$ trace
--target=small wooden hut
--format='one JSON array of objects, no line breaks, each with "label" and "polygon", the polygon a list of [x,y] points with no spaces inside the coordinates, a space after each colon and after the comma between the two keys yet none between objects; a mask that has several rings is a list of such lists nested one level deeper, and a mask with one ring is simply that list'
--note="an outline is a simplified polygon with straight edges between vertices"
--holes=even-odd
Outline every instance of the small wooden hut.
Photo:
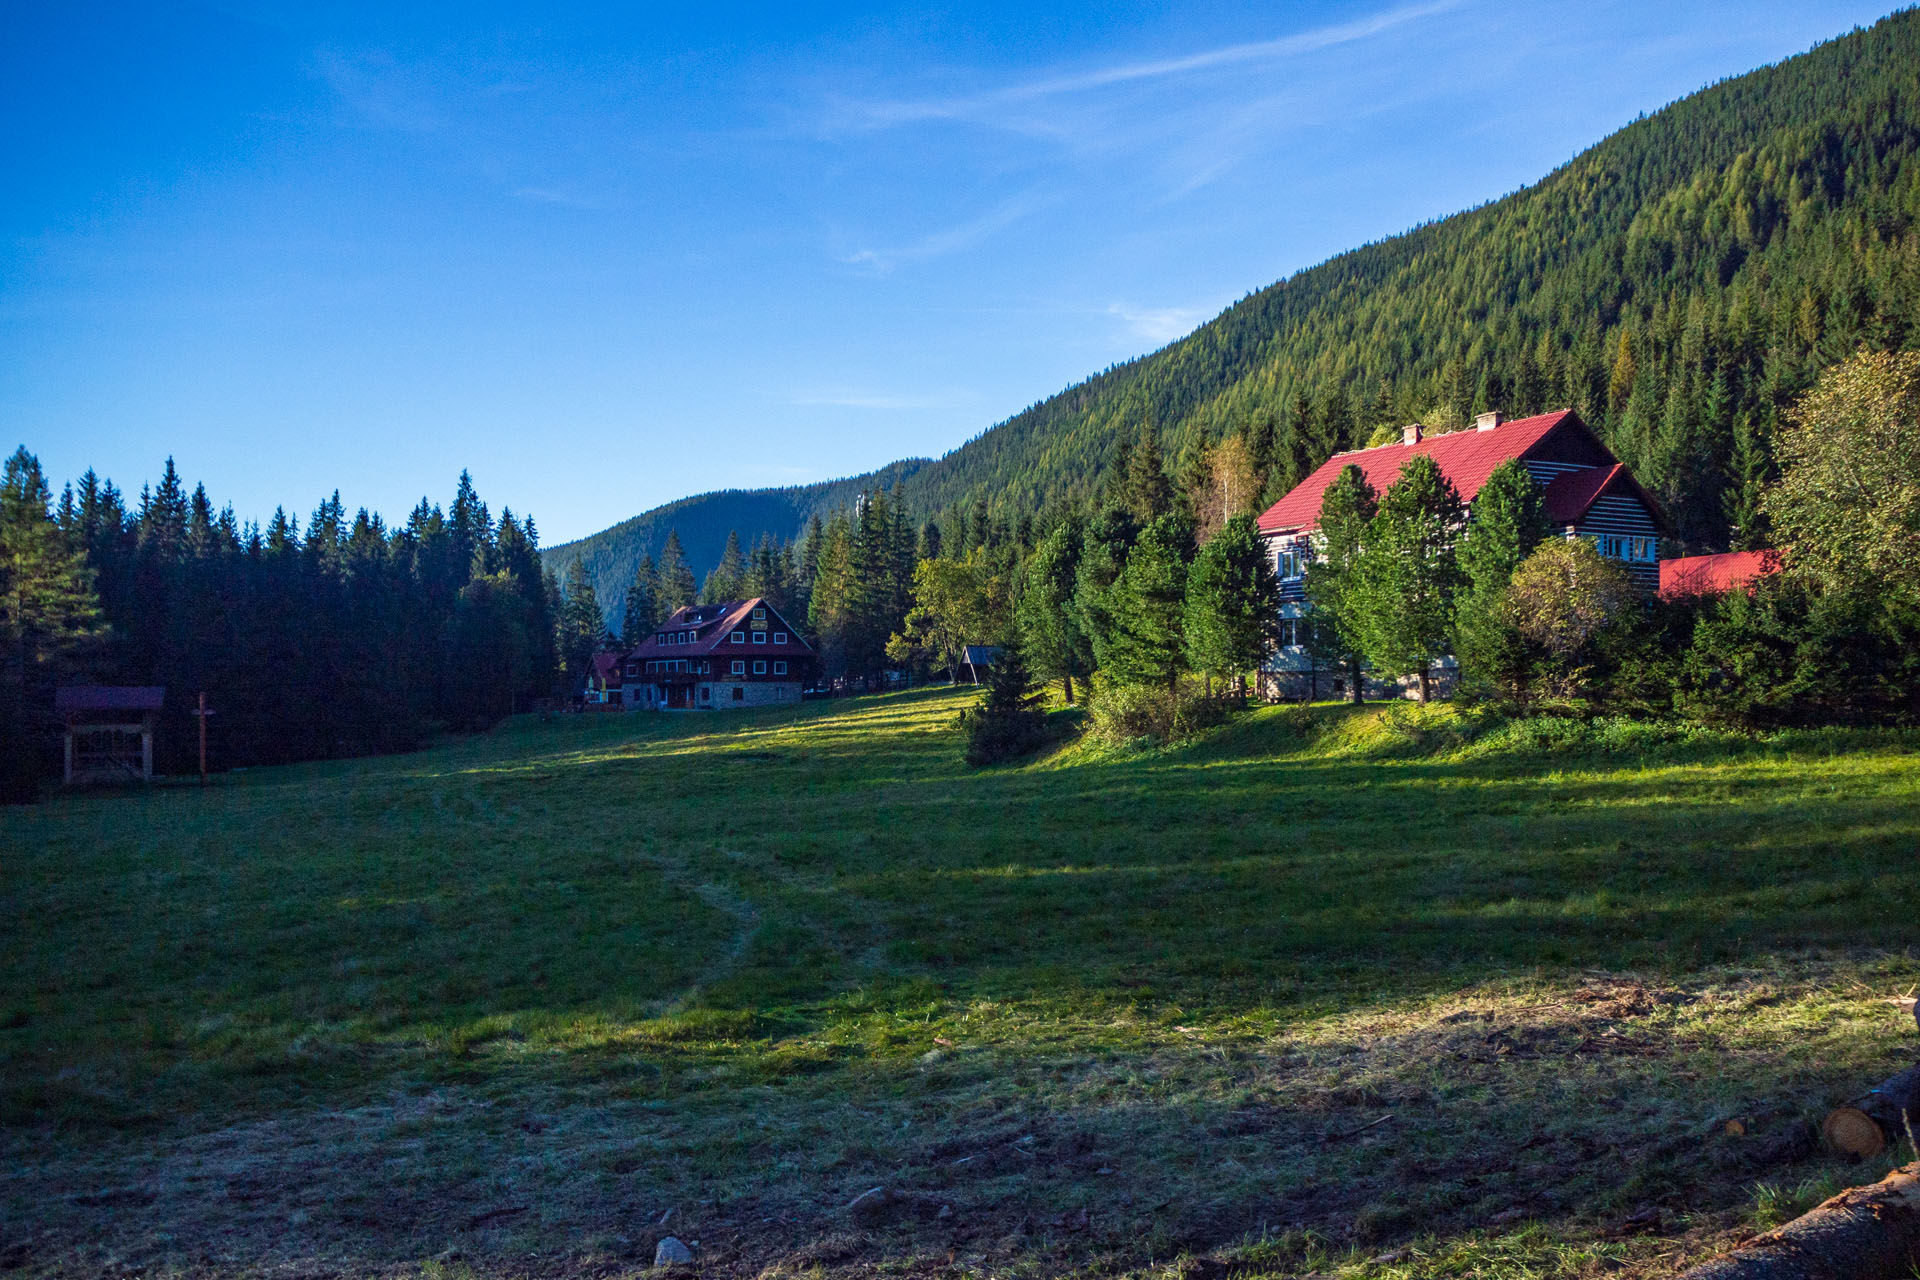
[{"label": "small wooden hut", "polygon": [[67,784],[138,781],[150,781],[153,775],[153,746],[156,721],[164,699],[163,686],[75,686],[56,689],[55,710],[64,722],[64,779]]}]

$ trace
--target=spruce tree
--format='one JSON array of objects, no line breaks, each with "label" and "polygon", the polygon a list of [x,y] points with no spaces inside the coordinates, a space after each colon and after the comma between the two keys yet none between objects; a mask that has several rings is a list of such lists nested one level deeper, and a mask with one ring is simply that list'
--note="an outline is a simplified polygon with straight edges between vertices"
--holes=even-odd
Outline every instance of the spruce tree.
[{"label": "spruce tree", "polygon": [[50,512],[51,493],[37,459],[22,446],[9,458],[0,477],[0,741],[6,744],[0,764],[0,801],[30,800],[47,741],[40,729],[51,712],[53,689],[74,673],[104,632],[91,574],[77,536],[54,522]]},{"label": "spruce tree", "polygon": [[629,646],[637,645],[653,634],[657,624],[656,596],[657,592],[657,574],[651,555],[643,555],[625,595],[622,621],[621,640]]},{"label": "spruce tree", "polygon": [[1103,670],[1121,684],[1156,685],[1173,691],[1185,666],[1184,632],[1186,565],[1183,553],[1191,539],[1190,527],[1178,517],[1169,515],[1154,520],[1142,530],[1110,592],[1111,602],[1110,631],[1102,658]]},{"label": "spruce tree", "polygon": [[1361,633],[1368,662],[1391,675],[1417,675],[1421,703],[1431,701],[1431,665],[1449,651],[1454,600],[1459,574],[1455,548],[1465,517],[1457,491],[1429,455],[1415,455],[1404,465],[1398,479],[1388,489],[1362,543],[1358,575]]},{"label": "spruce tree", "polygon": [[1470,689],[1502,692],[1523,701],[1531,667],[1533,649],[1519,629],[1507,604],[1506,587],[1514,571],[1549,533],[1542,490],[1520,461],[1510,459],[1494,469],[1472,502],[1469,524],[1457,550],[1462,579],[1455,626],[1455,651],[1463,684]]},{"label": "spruce tree", "polygon": [[583,561],[577,558],[569,562],[562,591],[563,603],[558,630],[561,656],[565,666],[569,690],[577,691],[602,640],[605,630],[604,617]]},{"label": "spruce tree", "polygon": [[1091,652],[1072,602],[1077,583],[1080,552],[1077,526],[1063,520],[1041,540],[1022,567],[1016,619],[1024,654],[1030,655],[1033,671],[1040,679],[1059,679],[1065,703],[1075,702],[1074,680],[1090,673]]},{"label": "spruce tree", "polygon": [[1348,464],[1325,490],[1305,579],[1305,591],[1312,608],[1307,644],[1315,663],[1333,663],[1347,668],[1350,700],[1359,704],[1364,698],[1363,664],[1365,649],[1360,561],[1367,533],[1377,512],[1377,496],[1360,467]]},{"label": "spruce tree", "polygon": [[999,645],[980,706],[964,714],[962,723],[967,737],[966,760],[976,768],[1029,754],[1047,741],[1045,714],[1017,634],[1008,634]]},{"label": "spruce tree", "polygon": [[658,565],[657,574],[657,603],[658,621],[662,623],[676,611],[696,602],[696,584],[676,528],[669,531]]},{"label": "spruce tree", "polygon": [[1183,625],[1187,664],[1209,678],[1236,679],[1261,663],[1279,640],[1279,584],[1272,562],[1266,554],[1252,516],[1244,513],[1229,518],[1220,532],[1199,551],[1188,574]]},{"label": "spruce tree", "polygon": [[705,580],[701,590],[702,603],[715,604],[739,600],[743,596],[747,565],[737,529],[731,529],[729,533],[721,559]]}]

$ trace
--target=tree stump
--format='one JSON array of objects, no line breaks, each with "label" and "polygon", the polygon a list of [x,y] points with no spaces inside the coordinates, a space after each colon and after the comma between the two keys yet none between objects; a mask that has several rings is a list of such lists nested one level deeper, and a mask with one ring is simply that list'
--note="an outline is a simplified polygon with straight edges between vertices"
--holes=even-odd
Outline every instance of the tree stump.
[{"label": "tree stump", "polygon": [[1822,1134],[1829,1147],[1839,1153],[1861,1158],[1872,1158],[1908,1137],[1910,1128],[1920,1133],[1920,1066],[1916,1066],[1887,1080],[1873,1090],[1830,1112],[1822,1125]]}]

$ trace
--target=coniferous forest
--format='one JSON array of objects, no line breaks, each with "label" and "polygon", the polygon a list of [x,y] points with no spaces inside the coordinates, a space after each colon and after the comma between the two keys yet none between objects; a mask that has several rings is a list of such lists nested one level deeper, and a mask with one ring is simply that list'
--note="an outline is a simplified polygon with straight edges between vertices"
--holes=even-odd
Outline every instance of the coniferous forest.
[{"label": "coniferous forest", "polygon": [[[1920,337],[1920,15],[1908,10],[1779,64],[1719,83],[1627,126],[1535,184],[1496,201],[1347,253],[1252,294],[1192,334],[1153,354],[1113,367],[1010,418],[934,462],[900,464],[893,491],[915,521],[989,517],[1005,524],[1093,501],[1143,426],[1155,428],[1172,469],[1197,468],[1202,450],[1228,437],[1245,442],[1265,497],[1273,498],[1337,450],[1365,446],[1378,430],[1417,420],[1444,429],[1490,409],[1511,415],[1574,407],[1664,504],[1677,526],[1676,552],[1765,547],[1770,537],[1757,508],[1783,411],[1826,368],[1860,348],[1901,349]],[[767,492],[796,500],[796,512],[758,527],[706,507],[728,494],[674,504],[673,525],[717,550],[726,528],[793,538],[811,515],[851,503],[850,492],[821,486]],[[602,595],[623,587],[640,552],[627,549],[645,517],[546,553],[553,565],[584,557]]]},{"label": "coniferous forest", "polygon": [[[1188,337],[1053,396],[933,462],[908,461],[846,482],[690,499],[543,553],[531,518],[490,513],[465,476],[447,508],[424,501],[397,527],[332,495],[307,518],[248,523],[168,470],[133,501],[92,472],[57,493],[24,448],[8,464],[1,520],[9,595],[1,704],[13,778],[48,775],[55,765],[46,709],[55,684],[76,679],[167,687],[158,769],[188,768],[194,693],[209,692],[213,757],[223,767],[408,748],[438,730],[474,728],[576,690],[587,660],[614,632],[631,643],[687,602],[765,595],[810,635],[824,675],[870,675],[893,663],[939,669],[962,628],[976,641],[1019,625],[1035,675],[1071,686],[1094,672],[1134,671],[1140,688],[1185,669],[1236,681],[1264,636],[1215,623],[1248,571],[1246,518],[1339,450],[1368,446],[1405,421],[1451,430],[1478,413],[1575,408],[1661,502],[1673,527],[1666,554],[1773,546],[1765,502],[1790,408],[1852,355],[1920,344],[1920,13],[1904,12],[1778,65],[1718,84],[1619,131],[1527,190],[1344,255],[1251,295]],[[26,622],[42,604],[64,620],[45,635]],[[1181,613],[1204,594],[1218,606],[1188,626]]]}]

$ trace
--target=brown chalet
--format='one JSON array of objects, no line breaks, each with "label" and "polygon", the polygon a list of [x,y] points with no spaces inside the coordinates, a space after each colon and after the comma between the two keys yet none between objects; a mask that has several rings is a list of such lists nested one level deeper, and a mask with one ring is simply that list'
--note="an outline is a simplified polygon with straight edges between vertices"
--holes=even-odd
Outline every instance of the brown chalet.
[{"label": "brown chalet", "polygon": [[657,632],[623,656],[622,685],[627,706],[644,708],[717,710],[796,702],[811,671],[814,651],[764,597],[742,601],[688,606],[676,611]]},{"label": "brown chalet", "polygon": [[[1382,494],[1398,479],[1401,469],[1412,456],[1431,456],[1468,508],[1497,465],[1517,458],[1542,487],[1548,522],[1561,537],[1590,539],[1602,556],[1619,561],[1633,578],[1650,591],[1660,588],[1660,539],[1667,522],[1655,502],[1571,409],[1510,421],[1492,413],[1479,415],[1472,428],[1431,436],[1418,426],[1406,427],[1401,442],[1335,454],[1259,517],[1258,528],[1281,580],[1282,645],[1262,673],[1262,686],[1274,697],[1318,697],[1319,669],[1302,644],[1301,622],[1309,608],[1303,589],[1324,493],[1347,465],[1359,466],[1376,493]],[[1452,665],[1450,659],[1437,674],[1448,684]],[[1343,681],[1336,674],[1332,692],[1344,694]],[[1383,685],[1376,692],[1390,694],[1399,691]]]}]

